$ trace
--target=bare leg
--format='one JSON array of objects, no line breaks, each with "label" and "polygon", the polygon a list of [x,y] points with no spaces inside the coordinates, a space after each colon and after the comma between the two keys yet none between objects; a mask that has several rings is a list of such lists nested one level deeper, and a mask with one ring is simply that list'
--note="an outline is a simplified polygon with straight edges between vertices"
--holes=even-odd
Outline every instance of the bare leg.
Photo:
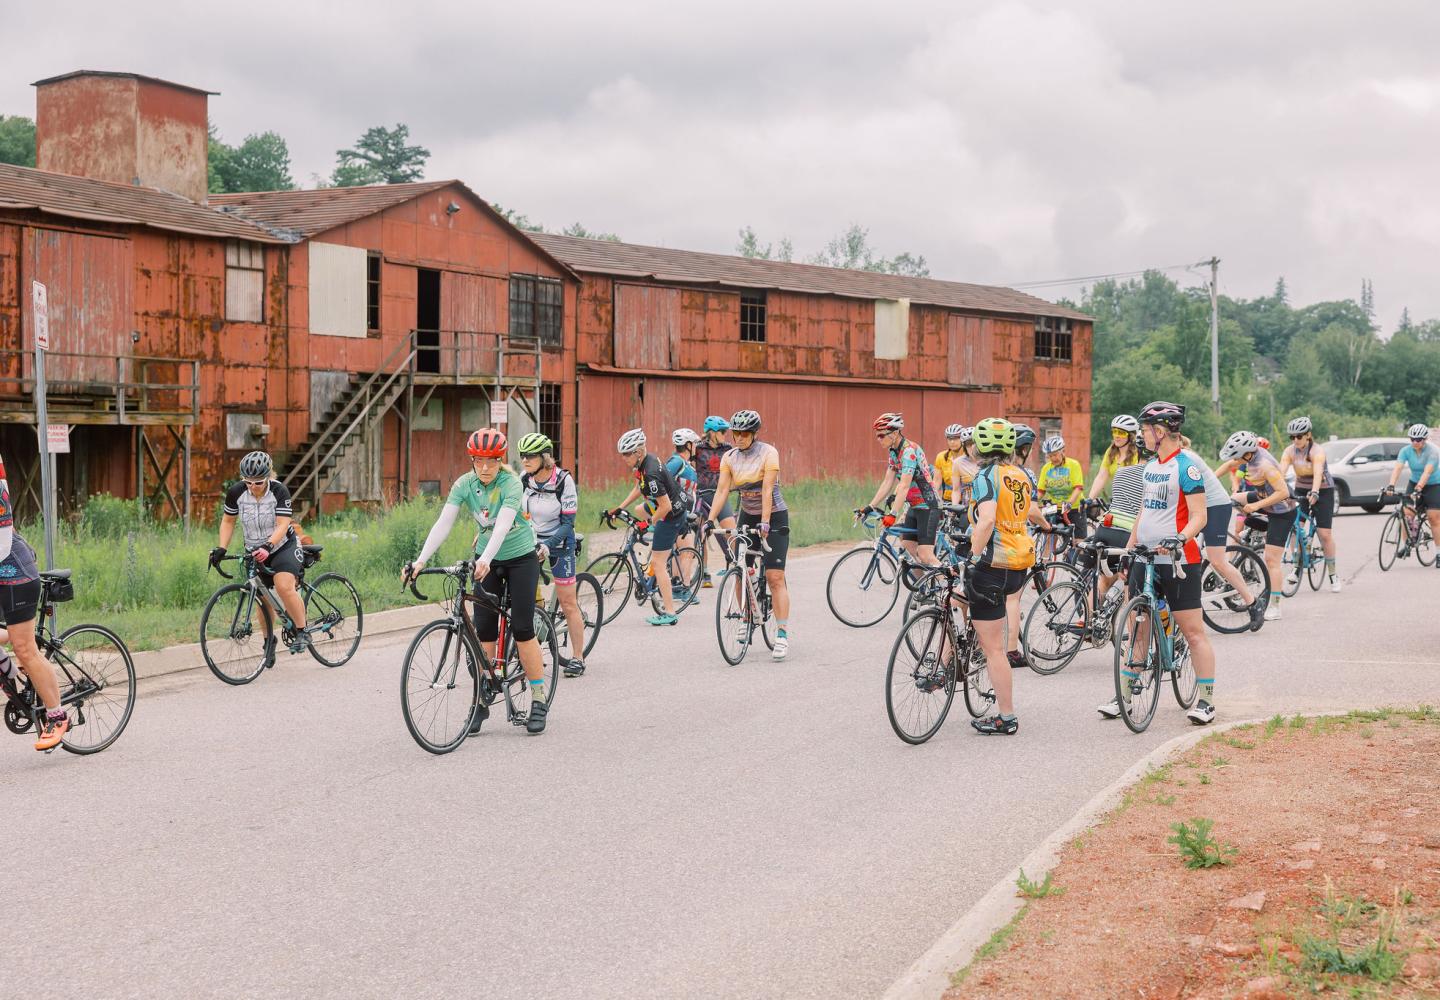
[{"label": "bare leg", "polygon": [[1003,715],[1013,714],[1013,687],[1011,667],[1005,653],[1005,619],[991,621],[974,621],[974,625],[986,662],[992,685],[995,692],[998,712]]},{"label": "bare leg", "polygon": [[60,708],[60,696],[58,680],[52,666],[39,651],[35,638],[35,625],[34,620],[9,626],[9,637],[19,665],[28,677],[47,710],[56,710]]}]

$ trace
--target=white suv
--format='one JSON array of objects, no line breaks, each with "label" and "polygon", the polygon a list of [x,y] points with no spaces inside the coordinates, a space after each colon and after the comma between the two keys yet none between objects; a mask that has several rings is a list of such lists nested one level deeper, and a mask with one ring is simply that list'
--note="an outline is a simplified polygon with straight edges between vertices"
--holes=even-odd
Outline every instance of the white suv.
[{"label": "white suv", "polygon": [[[1380,498],[1380,491],[1388,484],[1390,475],[1400,451],[1409,441],[1404,438],[1353,438],[1328,441],[1316,441],[1323,449],[1337,488],[1337,506],[1360,506],[1369,513],[1379,512],[1384,506]],[[1402,479],[1397,482],[1397,489],[1403,488],[1407,476],[1402,473]]]}]

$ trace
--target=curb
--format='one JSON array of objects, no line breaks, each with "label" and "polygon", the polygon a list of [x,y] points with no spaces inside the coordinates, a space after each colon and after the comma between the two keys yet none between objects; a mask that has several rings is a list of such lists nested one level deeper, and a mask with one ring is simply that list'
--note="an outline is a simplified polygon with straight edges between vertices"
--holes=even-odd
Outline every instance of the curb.
[{"label": "curb", "polygon": [[[1041,879],[1058,863],[1060,848],[1116,806],[1130,786],[1167,758],[1198,743],[1207,737],[1243,725],[1263,724],[1271,715],[1263,718],[1234,720],[1218,726],[1208,726],[1170,739],[1142,757],[1052,833],[939,937],[933,945],[883,993],[882,1000],[936,1000],[951,986],[950,973],[965,967],[991,935],[1010,921],[1026,902],[1016,894],[1016,885],[1022,867],[1030,878]],[[1314,717],[1343,715],[1347,712],[1317,712]]]}]

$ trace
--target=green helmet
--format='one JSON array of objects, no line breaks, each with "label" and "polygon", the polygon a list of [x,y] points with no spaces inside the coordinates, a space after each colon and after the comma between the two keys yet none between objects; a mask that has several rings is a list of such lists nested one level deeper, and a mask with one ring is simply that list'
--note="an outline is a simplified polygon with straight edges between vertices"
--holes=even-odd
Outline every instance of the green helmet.
[{"label": "green helmet", "polygon": [[521,437],[516,448],[521,456],[534,456],[554,452],[554,443],[549,437],[540,433],[531,433]]},{"label": "green helmet", "polygon": [[1016,446],[1016,429],[1012,423],[1002,418],[993,417],[980,420],[974,427],[973,440],[980,456],[1007,454],[1013,453]]}]

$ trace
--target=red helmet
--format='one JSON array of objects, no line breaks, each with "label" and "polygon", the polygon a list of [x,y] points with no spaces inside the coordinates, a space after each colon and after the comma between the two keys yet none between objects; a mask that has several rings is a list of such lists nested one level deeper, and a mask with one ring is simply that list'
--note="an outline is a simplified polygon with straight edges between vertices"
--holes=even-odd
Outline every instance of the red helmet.
[{"label": "red helmet", "polygon": [[1269,451],[1271,445],[1269,439],[1263,436],[1256,439],[1258,444],[1263,450]]},{"label": "red helmet", "polygon": [[877,417],[873,425],[874,430],[878,432],[886,432],[904,430],[904,418],[899,412],[886,412]]},{"label": "red helmet", "polygon": [[503,458],[507,447],[507,441],[504,433],[497,429],[491,428],[486,428],[475,431],[471,434],[467,442],[467,450],[470,456],[478,458]]}]

